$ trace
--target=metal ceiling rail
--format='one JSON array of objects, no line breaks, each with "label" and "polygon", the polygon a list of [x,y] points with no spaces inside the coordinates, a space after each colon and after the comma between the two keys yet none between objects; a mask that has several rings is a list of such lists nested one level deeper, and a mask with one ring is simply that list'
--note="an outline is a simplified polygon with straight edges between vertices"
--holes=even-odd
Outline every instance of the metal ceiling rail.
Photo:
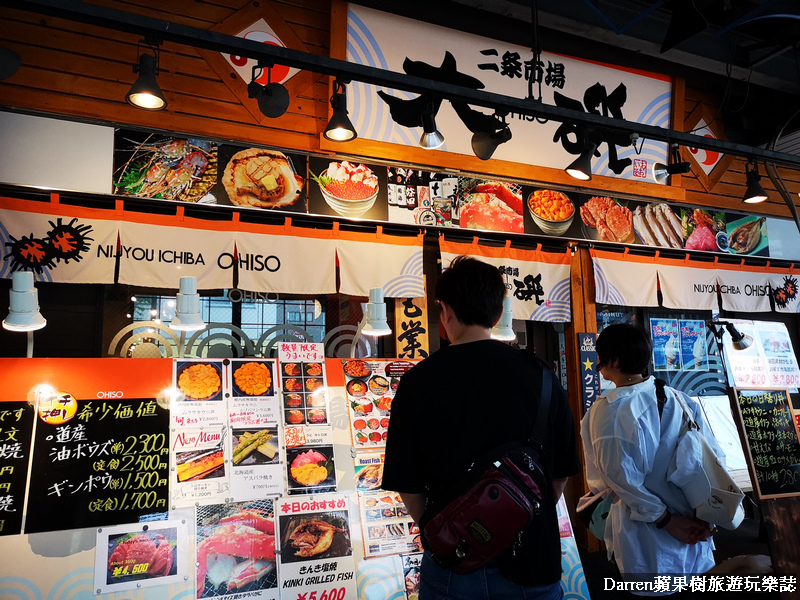
[{"label": "metal ceiling rail", "polygon": [[346,81],[358,81],[383,87],[417,93],[427,93],[444,99],[465,101],[470,104],[501,111],[577,124],[585,127],[634,134],[647,139],[679,144],[685,147],[698,148],[800,168],[800,157],[775,151],[624,120],[548,105],[534,100],[517,98],[413,76],[286,48],[266,44],[212,31],[182,25],[163,20],[84,3],[78,0],[0,0],[0,6],[46,15],[198,48],[255,59],[337,77]]}]

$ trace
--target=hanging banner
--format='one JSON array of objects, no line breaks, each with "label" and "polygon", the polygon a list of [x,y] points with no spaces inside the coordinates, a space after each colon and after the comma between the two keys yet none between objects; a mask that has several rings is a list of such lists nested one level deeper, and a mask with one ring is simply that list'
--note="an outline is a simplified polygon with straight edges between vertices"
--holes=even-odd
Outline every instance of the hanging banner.
[{"label": "hanging banner", "polygon": [[386,298],[424,298],[425,292],[423,273],[423,232],[415,237],[390,236],[383,233],[380,225],[375,234],[367,234],[334,230],[338,260],[340,269],[340,284],[339,293],[354,296],[368,296],[370,289],[381,287]]},{"label": "hanging banner", "polygon": [[774,303],[775,311],[785,313],[795,313],[800,312],[800,302],[798,297],[799,285],[797,276],[793,269],[772,269],[767,275],[770,287],[770,292]]},{"label": "hanging banner", "polygon": [[[379,65],[392,71],[519,98],[541,97],[543,103],[588,112],[599,112],[610,117],[665,127],[670,123],[671,83],[668,77],[543,52],[537,63],[530,47],[520,46],[355,5],[348,4],[347,61],[357,64]],[[582,144],[574,140],[578,127],[552,120],[543,125],[532,118],[512,113],[507,117],[513,138],[496,149],[493,159],[518,162],[561,169],[572,162],[582,149]],[[393,91],[388,93],[368,84],[353,82],[348,89],[352,120],[361,138],[416,147],[422,129],[398,126],[399,114],[417,98],[417,94]],[[593,173],[647,181],[653,162],[667,163],[667,149],[664,143],[645,140],[640,152],[629,144],[619,147],[608,137],[597,150],[600,155],[593,167]],[[490,118],[491,111],[474,109],[464,104],[445,101],[436,105],[436,124],[446,139],[443,150],[472,156],[471,133],[465,122]]]},{"label": "hanging banner", "polygon": [[509,295],[513,298],[513,319],[555,322],[568,322],[571,318],[570,289],[570,253],[551,253],[538,250],[526,250],[511,248],[509,242],[503,247],[491,247],[480,245],[476,237],[471,244],[447,241],[440,235],[439,242],[443,268],[447,268],[452,259],[459,255],[469,255],[495,266],[499,269],[505,280]]},{"label": "hanging banner", "polygon": [[749,267],[743,264],[738,265],[716,264],[719,289],[723,310],[742,312],[771,312],[769,279],[764,267]]},{"label": "hanging banner", "polygon": [[652,258],[630,255],[627,250],[623,253],[607,252],[591,248],[590,252],[593,262],[595,281],[595,299],[597,303],[614,305],[652,307],[658,306],[657,290],[658,286],[656,266]]},{"label": "hanging banner", "polygon": [[[250,291],[304,294],[319,294],[336,293],[335,264],[336,258],[336,246],[329,231],[291,227],[291,219],[287,218],[284,226],[272,226],[240,224],[240,229],[235,236],[239,270],[239,287]],[[233,265],[233,256],[227,258],[225,265]]]},{"label": "hanging banner", "polygon": [[233,256],[233,239],[230,222],[224,222],[154,215],[137,215],[137,221],[126,220],[119,223],[120,250],[119,283],[132,285],[163,288],[177,288],[181,277],[196,276],[199,289],[220,289],[231,288],[233,283],[233,263],[225,261],[225,256]]},{"label": "hanging banner", "polygon": [[33,271],[38,281],[66,283],[114,283],[118,223],[115,214],[110,211],[60,205],[56,202],[47,203],[26,201],[8,198],[0,198],[3,207],[0,211],[0,246],[4,260],[0,261],[0,278],[11,278],[13,271]]},{"label": "hanging banner", "polygon": [[663,306],[668,308],[698,310],[718,310],[717,289],[717,275],[711,262],[707,264],[702,263],[667,259],[658,259],[657,268],[662,298]]}]

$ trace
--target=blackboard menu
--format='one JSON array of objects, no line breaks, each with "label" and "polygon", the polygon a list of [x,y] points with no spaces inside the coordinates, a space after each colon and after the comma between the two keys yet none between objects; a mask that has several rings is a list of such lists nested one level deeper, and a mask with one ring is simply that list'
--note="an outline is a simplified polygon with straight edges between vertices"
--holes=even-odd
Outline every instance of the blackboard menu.
[{"label": "blackboard menu", "polygon": [[137,522],[141,516],[167,511],[168,507],[168,488],[169,414],[153,399],[128,398],[120,400],[77,400],[74,415],[55,419],[40,409],[33,446],[33,460],[25,532],[29,533]]},{"label": "blackboard menu", "polygon": [[800,495],[800,442],[792,414],[788,390],[740,390],[736,391],[739,410],[747,439],[748,453],[756,478],[754,482],[757,488],[759,498],[782,496]]},{"label": "blackboard menu", "polygon": [[27,402],[1,402],[0,407],[0,536],[19,534],[21,530],[24,499],[30,453],[34,410]]}]

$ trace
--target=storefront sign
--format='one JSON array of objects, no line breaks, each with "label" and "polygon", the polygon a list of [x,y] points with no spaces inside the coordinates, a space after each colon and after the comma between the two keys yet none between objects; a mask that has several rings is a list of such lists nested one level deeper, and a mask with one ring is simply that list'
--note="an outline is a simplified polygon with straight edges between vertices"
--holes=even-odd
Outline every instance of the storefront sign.
[{"label": "storefront sign", "polygon": [[441,236],[439,242],[443,269],[458,255],[469,255],[495,266],[499,269],[505,280],[508,293],[513,299],[513,319],[558,322],[566,322],[571,319],[569,253],[551,253],[538,250],[523,250],[510,247],[510,243],[500,248],[480,245],[476,237],[471,245],[448,241]]},{"label": "storefront sign", "polygon": [[21,530],[26,483],[28,475],[28,465],[31,451],[32,431],[35,410],[26,402],[0,402],[0,536],[20,534]]},{"label": "storefront sign", "polygon": [[394,330],[397,358],[414,359],[425,358],[429,355],[428,312],[425,298],[395,299],[395,325]]},{"label": "storefront sign", "polygon": [[757,489],[759,498],[800,495],[800,442],[797,429],[792,416],[791,406],[788,390],[781,389],[736,390],[737,404],[745,431],[749,458],[756,475],[755,485]]},{"label": "storefront sign", "polygon": [[584,414],[590,409],[594,402],[600,394],[600,375],[597,369],[597,363],[596,342],[597,334],[593,333],[577,333],[580,359],[581,382],[583,401],[583,410]]},{"label": "storefront sign", "polygon": [[[516,98],[537,97],[540,89],[543,103],[664,127],[669,125],[671,91],[669,78],[544,52],[537,63],[529,47],[515,45],[355,5],[349,3],[347,60],[357,64],[379,65],[389,70],[490,91]],[[517,162],[524,156],[526,163],[560,169],[571,163],[583,147],[575,140],[577,127],[552,121],[543,124],[530,117],[512,113],[507,119],[513,134],[511,141],[499,146],[492,158]],[[393,116],[417,95],[404,92],[385,93],[370,85],[354,81],[347,90],[351,99],[351,119],[362,138],[416,147],[421,129],[401,126]],[[647,181],[653,161],[666,163],[666,145],[646,139],[639,155],[630,145],[620,146],[609,140],[600,146],[601,155],[594,167],[594,173]],[[491,113],[446,101],[437,106],[436,122],[446,139],[444,149],[449,152],[471,155],[471,130],[464,124],[468,119],[491,118]]]}]

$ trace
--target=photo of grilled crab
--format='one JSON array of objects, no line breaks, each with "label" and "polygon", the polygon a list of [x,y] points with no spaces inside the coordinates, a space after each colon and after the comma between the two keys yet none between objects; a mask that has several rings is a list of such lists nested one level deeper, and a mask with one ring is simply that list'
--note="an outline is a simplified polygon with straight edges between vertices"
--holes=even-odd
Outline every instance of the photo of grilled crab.
[{"label": "photo of grilled crab", "polygon": [[216,592],[221,585],[226,592],[241,591],[244,586],[256,582],[275,570],[276,553],[275,548],[274,523],[270,514],[265,511],[253,509],[244,509],[221,518],[212,526],[206,526],[205,532],[211,533],[200,541],[197,548],[197,598],[203,597],[207,581]]},{"label": "photo of grilled crab", "polygon": [[608,197],[591,197],[580,209],[580,215],[582,220],[587,227],[597,229],[598,239],[617,242],[629,241],[633,231],[633,212]]}]

